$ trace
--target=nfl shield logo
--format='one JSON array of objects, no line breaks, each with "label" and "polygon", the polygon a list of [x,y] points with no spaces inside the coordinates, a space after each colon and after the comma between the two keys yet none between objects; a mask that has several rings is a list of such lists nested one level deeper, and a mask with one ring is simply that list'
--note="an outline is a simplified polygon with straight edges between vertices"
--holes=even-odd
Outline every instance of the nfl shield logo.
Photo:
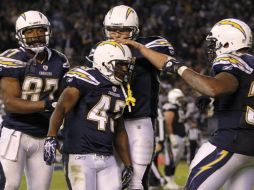
[{"label": "nfl shield logo", "polygon": [[116,92],[117,91],[117,87],[113,86],[112,88],[113,92]]},{"label": "nfl shield logo", "polygon": [[48,66],[47,65],[43,65],[43,70],[47,71],[48,70]]}]

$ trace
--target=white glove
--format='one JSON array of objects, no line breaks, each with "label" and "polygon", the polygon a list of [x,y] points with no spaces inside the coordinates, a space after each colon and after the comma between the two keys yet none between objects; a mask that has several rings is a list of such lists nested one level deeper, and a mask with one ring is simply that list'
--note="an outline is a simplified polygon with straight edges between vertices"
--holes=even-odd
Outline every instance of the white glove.
[{"label": "white glove", "polygon": [[172,134],[170,134],[169,137],[172,147],[175,148],[178,146],[178,143],[176,135]]}]

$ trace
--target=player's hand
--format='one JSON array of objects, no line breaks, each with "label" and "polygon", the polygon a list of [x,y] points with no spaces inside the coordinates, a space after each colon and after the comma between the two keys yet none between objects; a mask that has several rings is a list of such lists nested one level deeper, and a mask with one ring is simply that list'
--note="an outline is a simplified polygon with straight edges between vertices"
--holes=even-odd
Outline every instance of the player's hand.
[{"label": "player's hand", "polygon": [[133,176],[133,167],[131,166],[125,166],[122,172],[122,177],[121,175],[122,183],[122,189],[124,189],[128,187],[131,180]]},{"label": "player's hand", "polygon": [[195,103],[199,110],[203,112],[204,112],[208,109],[209,105],[211,102],[212,101],[210,97],[208,96],[202,95],[204,96],[200,96],[196,99]]},{"label": "player's hand", "polygon": [[178,147],[178,142],[176,136],[174,134],[170,134],[169,137],[172,147],[174,148]]},{"label": "player's hand", "polygon": [[51,100],[46,100],[45,103],[45,108],[43,108],[47,111],[53,111],[55,109],[57,102],[57,100],[55,99]]},{"label": "player's hand", "polygon": [[173,59],[168,60],[164,65],[162,69],[162,72],[168,75],[176,74],[178,73],[179,75],[178,70],[179,68],[185,65],[183,65],[183,64],[175,59],[171,58]]},{"label": "player's hand", "polygon": [[45,161],[47,165],[51,165],[55,162],[56,156],[56,151],[58,143],[56,137],[47,137],[44,144],[44,161]]},{"label": "player's hand", "polygon": [[143,47],[144,45],[133,40],[127,39],[117,38],[113,40],[115,40],[115,41],[122,44],[127,45],[136,49],[139,49]]}]

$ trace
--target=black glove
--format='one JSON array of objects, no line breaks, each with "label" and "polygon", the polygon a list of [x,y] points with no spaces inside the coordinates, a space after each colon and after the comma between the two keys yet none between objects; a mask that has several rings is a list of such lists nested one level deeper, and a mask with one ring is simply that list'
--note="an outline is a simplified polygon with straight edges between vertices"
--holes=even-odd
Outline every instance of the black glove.
[{"label": "black glove", "polygon": [[203,95],[203,96],[198,97],[195,102],[197,107],[198,107],[199,110],[203,112],[207,110],[209,105],[211,102],[211,98],[208,96]]},{"label": "black glove", "polygon": [[125,166],[122,172],[122,177],[121,175],[122,183],[122,190],[128,187],[133,175],[133,167],[131,166]]},{"label": "black glove", "polygon": [[171,59],[167,61],[164,65],[162,69],[162,72],[168,75],[177,74],[178,69],[182,66],[184,66],[182,63],[174,59]]},{"label": "black glove", "polygon": [[54,163],[56,158],[56,151],[58,143],[56,137],[47,137],[44,144],[44,160],[48,166],[49,165],[50,165]]},{"label": "black glove", "polygon": [[45,110],[48,111],[53,111],[55,109],[57,102],[57,100],[55,99],[51,100],[45,100]]}]

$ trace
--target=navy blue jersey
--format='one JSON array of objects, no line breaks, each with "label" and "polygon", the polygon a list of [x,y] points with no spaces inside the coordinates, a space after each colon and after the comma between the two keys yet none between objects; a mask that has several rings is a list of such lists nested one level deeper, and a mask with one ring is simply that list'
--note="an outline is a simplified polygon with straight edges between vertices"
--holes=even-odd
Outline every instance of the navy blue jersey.
[{"label": "navy blue jersey", "polygon": [[80,97],[78,102],[74,108],[66,115],[64,122],[64,136],[63,151],[70,154],[76,154],[95,153],[103,155],[113,155],[113,120],[121,116],[125,106],[125,100],[123,92],[119,85],[115,85],[101,74],[97,68],[77,67],[67,73],[64,78],[65,86],[69,86],[77,88],[80,92]]},{"label": "navy blue jersey", "polygon": [[[126,107],[124,114],[124,118],[129,119],[139,118],[144,117],[151,117],[156,118],[157,116],[158,92],[159,94],[159,80],[158,76],[160,72],[157,68],[150,63],[144,56],[140,54],[138,50],[134,50],[132,53],[136,59],[133,79],[131,83],[131,88],[133,92],[133,95],[136,99],[136,104],[130,113]],[[141,37],[135,40],[144,45],[148,48],[150,48],[161,53],[173,56],[174,54],[174,50],[171,44],[165,39],[161,37],[157,36],[151,37]],[[88,58],[92,59],[94,50],[93,48]]]},{"label": "navy blue jersey", "polygon": [[240,56],[229,54],[223,54],[218,57],[214,60],[213,67],[213,75],[216,75],[222,72],[226,72],[230,73],[235,76],[238,80],[239,84],[238,90],[230,96],[224,96],[216,99],[215,110],[215,115],[218,120],[218,128],[213,135],[211,139],[211,143],[219,147],[227,150],[233,152],[249,155],[254,155],[254,149],[250,145],[254,144],[254,87],[254,75],[253,71],[254,67],[254,57],[248,54],[244,54]]},{"label": "navy blue jersey", "polygon": [[[59,92],[59,88],[63,75],[68,71],[69,67],[69,63],[66,57],[62,54],[55,50],[47,49],[48,55],[48,59],[40,64],[36,63],[31,59],[31,55],[26,52],[22,47],[18,49],[11,49],[6,51],[0,55],[0,77],[11,77],[16,78],[19,80],[22,92],[21,98],[25,100],[36,101],[51,99],[57,99]],[[17,130],[35,137],[45,137],[47,134],[51,112],[47,111],[43,111],[30,114],[23,114],[11,113],[7,112],[5,118],[4,116],[3,124],[5,127]]]},{"label": "navy blue jersey", "polygon": [[185,113],[183,109],[180,109],[180,107],[178,105],[174,104],[167,102],[169,103],[164,104],[162,108],[162,111],[165,112],[169,111],[174,112],[174,117],[172,125],[173,129],[173,133],[176,135],[183,137],[185,137],[186,134],[185,129],[184,123],[185,121]]}]

